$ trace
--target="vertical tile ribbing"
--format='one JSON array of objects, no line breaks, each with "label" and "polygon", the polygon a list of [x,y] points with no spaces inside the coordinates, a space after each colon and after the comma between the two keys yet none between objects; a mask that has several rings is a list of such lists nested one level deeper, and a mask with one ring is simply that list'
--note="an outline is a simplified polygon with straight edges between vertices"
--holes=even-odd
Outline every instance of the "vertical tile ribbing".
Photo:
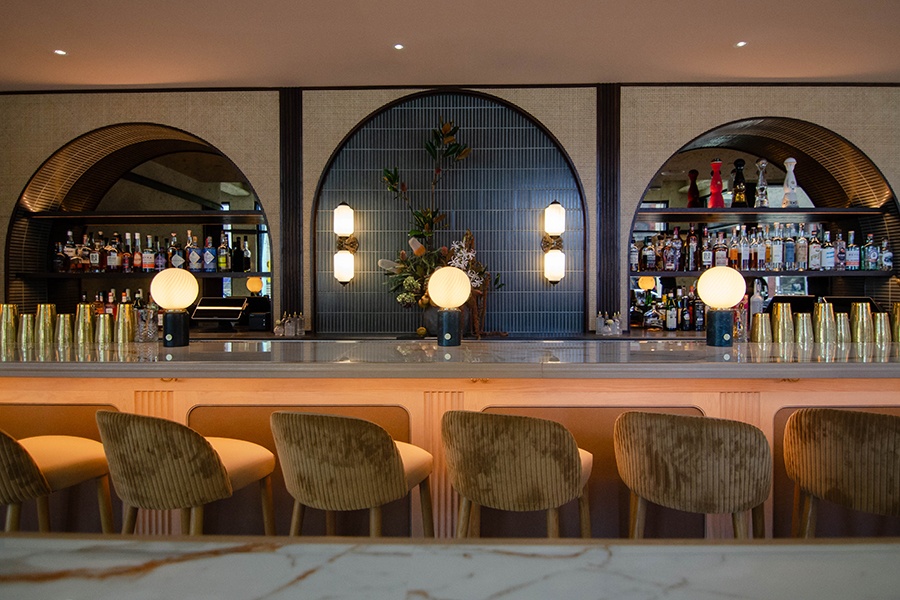
[{"label": "vertical tile ribbing", "polygon": [[612,312],[620,311],[620,267],[621,241],[619,235],[620,191],[620,125],[621,107],[620,94],[621,86],[617,84],[600,84],[597,91],[597,121],[598,133],[597,137],[598,209],[598,263],[599,273],[597,306],[599,311]]},{"label": "vertical tile ribbing", "polygon": [[302,91],[295,88],[287,88],[279,91],[280,111],[281,210],[282,257],[274,262],[281,265],[280,280],[284,283],[280,287],[282,311],[302,313],[302,259],[303,212],[302,205],[303,186],[302,159]]}]

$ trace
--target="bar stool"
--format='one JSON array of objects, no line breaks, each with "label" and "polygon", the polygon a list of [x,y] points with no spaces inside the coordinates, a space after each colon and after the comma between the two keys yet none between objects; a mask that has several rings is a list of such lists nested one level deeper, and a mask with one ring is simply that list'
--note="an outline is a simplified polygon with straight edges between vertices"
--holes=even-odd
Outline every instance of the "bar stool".
[{"label": "bar stool", "polygon": [[118,412],[98,411],[97,420],[113,483],[124,504],[123,533],[134,533],[138,508],[158,510],[182,509],[182,534],[198,535],[202,533],[203,506],[210,502],[231,496],[233,491],[259,481],[265,535],[275,534],[271,484],[271,477],[275,464],[274,455],[264,447],[244,440],[203,436],[186,426],[166,419]]},{"label": "bar stool", "polygon": [[335,511],[369,509],[371,537],[381,536],[381,506],[406,496],[414,487],[419,486],[424,532],[427,537],[435,537],[429,481],[433,463],[432,455],[419,447],[392,439],[388,432],[375,423],[352,417],[280,411],[272,413],[270,422],[287,489],[294,499],[290,535],[300,535],[305,506],[326,511],[326,534],[335,535]]},{"label": "bar stool", "polygon": [[793,413],[787,420],[784,438],[784,458],[787,475],[795,482],[794,535],[806,538],[815,536],[818,499],[824,499],[854,510],[886,516],[900,516],[900,416],[824,408],[802,408]]},{"label": "bar stool", "polygon": [[447,411],[442,418],[442,436],[451,483],[461,497],[457,527],[457,538],[467,537],[472,510],[482,506],[500,510],[521,512],[547,510],[548,537],[559,538],[559,507],[577,498],[579,504],[580,532],[583,539],[591,536],[587,483],[592,469],[593,456],[588,452],[578,448],[573,436],[565,427],[554,421],[539,418],[465,411]]},{"label": "bar stool", "polygon": [[39,531],[50,532],[49,494],[94,479],[96,483],[102,530],[105,534],[112,532],[112,511],[110,497],[107,461],[101,443],[86,438],[62,435],[46,435],[24,438],[18,441],[0,429],[0,504],[7,505],[5,532],[19,531],[21,504],[24,500],[36,499]]},{"label": "bar stool", "polygon": [[745,512],[751,510],[754,538],[765,537],[764,504],[769,494],[772,480],[771,450],[764,434],[757,427],[741,422],[715,418],[628,411],[618,416],[614,428],[614,442],[618,473],[631,492],[629,537],[643,538],[647,502],[687,512],[712,514],[731,513],[735,537],[741,539],[749,537]]}]

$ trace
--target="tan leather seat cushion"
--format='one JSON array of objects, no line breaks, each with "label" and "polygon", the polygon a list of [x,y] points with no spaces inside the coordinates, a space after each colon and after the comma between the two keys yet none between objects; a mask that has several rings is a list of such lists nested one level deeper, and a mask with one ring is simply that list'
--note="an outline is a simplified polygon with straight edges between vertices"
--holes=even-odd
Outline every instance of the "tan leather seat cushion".
[{"label": "tan leather seat cushion", "polygon": [[433,466],[433,456],[425,450],[417,446],[403,442],[394,441],[402,461],[407,485],[408,489],[412,489],[431,474]]},{"label": "tan leather seat cushion", "polygon": [[275,465],[275,459],[274,454],[263,446],[247,441],[230,438],[212,437],[205,438],[218,454],[228,474],[233,490],[237,490],[249,484],[262,479],[273,472]]},{"label": "tan leather seat cushion", "polygon": [[592,470],[593,457],[591,453],[578,447],[579,456],[581,465],[581,475],[580,484],[582,490],[589,480]]},{"label": "tan leather seat cushion", "polygon": [[97,441],[80,437],[60,435],[48,435],[25,438],[18,440],[31,456],[45,477],[52,491],[63,489],[106,474],[109,470],[102,444]]}]

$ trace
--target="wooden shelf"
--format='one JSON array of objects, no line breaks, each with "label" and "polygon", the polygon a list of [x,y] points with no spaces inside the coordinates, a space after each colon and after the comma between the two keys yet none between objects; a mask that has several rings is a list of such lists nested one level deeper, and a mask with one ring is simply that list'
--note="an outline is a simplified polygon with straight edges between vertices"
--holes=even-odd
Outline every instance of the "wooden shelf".
[{"label": "wooden shelf", "polygon": [[[759,271],[752,270],[748,271],[739,271],[744,277],[889,277],[894,275],[895,271],[867,270],[856,270],[852,271],[844,270],[820,271]],[[635,272],[631,271],[628,276],[633,277],[651,276],[656,277],[699,277],[704,271],[643,271]]]},{"label": "wooden shelf", "polygon": [[93,212],[79,213],[54,211],[27,213],[21,216],[36,220],[65,220],[74,222],[95,224],[99,225],[104,224],[166,224],[221,224],[244,225],[266,225],[265,215],[259,211],[154,211],[127,213],[111,213]]},{"label": "wooden shelf", "polygon": [[846,208],[842,209],[814,208],[784,209],[779,208],[759,209],[741,209],[675,208],[649,209],[638,209],[634,222],[651,223],[718,223],[743,224],[754,223],[776,223],[819,222],[864,217],[875,217],[883,214],[881,210],[876,208]]},{"label": "wooden shelf", "polygon": [[[97,273],[89,272],[57,273],[15,273],[16,278],[25,279],[39,280],[48,279],[118,279],[122,278],[137,279],[153,277],[157,272],[137,272],[133,273],[111,272],[105,272]],[[191,272],[199,279],[247,278],[252,277],[272,277],[272,272]]]}]

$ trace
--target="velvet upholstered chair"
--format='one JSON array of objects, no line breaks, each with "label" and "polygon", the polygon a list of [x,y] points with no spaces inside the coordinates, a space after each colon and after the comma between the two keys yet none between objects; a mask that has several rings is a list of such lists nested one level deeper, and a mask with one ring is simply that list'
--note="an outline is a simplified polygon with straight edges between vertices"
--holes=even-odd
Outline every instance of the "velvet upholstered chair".
[{"label": "velvet upholstered chair", "polygon": [[614,442],[617,465],[620,476],[631,492],[629,537],[643,538],[647,502],[687,512],[716,514],[731,512],[735,538],[748,538],[746,511],[752,511],[753,537],[764,537],[764,503],[770,493],[772,478],[772,463],[770,446],[761,430],[749,424],[725,419],[643,412],[624,412],[616,421],[614,428]]},{"label": "velvet upholstered chair", "polygon": [[110,533],[113,526],[109,487],[108,468],[102,445],[97,441],[85,438],[65,435],[42,435],[17,440],[0,430],[0,503],[7,506],[5,531],[18,531],[22,502],[35,498],[37,505],[38,527],[41,532],[50,532],[49,495],[53,492],[92,480],[96,482],[101,524],[104,533]]},{"label": "velvet upholstered chair", "polygon": [[370,518],[370,536],[377,537],[382,535],[382,505],[407,496],[414,487],[419,486],[424,535],[434,537],[434,529],[429,480],[433,465],[433,455],[419,447],[392,439],[389,433],[377,424],[361,419],[343,416],[278,411],[271,414],[271,426],[287,489],[294,499],[290,535],[300,535],[305,507],[326,511],[326,535],[335,535],[335,512],[368,509]]},{"label": "velvet upholstered chair", "polygon": [[231,496],[233,491],[253,483],[259,483],[265,534],[275,534],[270,473],[274,472],[275,460],[273,453],[260,445],[238,439],[203,436],[186,426],[166,419],[118,412],[98,411],[97,420],[114,487],[124,504],[123,533],[134,533],[138,509],[166,510],[181,509],[182,533],[196,535],[202,534],[203,508],[205,504]]},{"label": "velvet upholstered chair", "polygon": [[578,498],[581,537],[589,538],[591,534],[587,483],[592,470],[593,456],[586,451],[579,449],[571,433],[562,425],[554,421],[530,417],[463,411],[447,411],[442,419],[442,436],[451,483],[461,497],[456,537],[467,537],[469,530],[471,513],[481,506],[507,511],[547,511],[548,537],[559,537],[559,507]]},{"label": "velvet upholstered chair", "polygon": [[820,498],[854,510],[880,515],[900,516],[900,416],[824,408],[803,408],[793,413],[787,420],[784,438],[784,457],[787,474],[795,483],[794,534],[803,537],[815,537],[817,506]]}]

